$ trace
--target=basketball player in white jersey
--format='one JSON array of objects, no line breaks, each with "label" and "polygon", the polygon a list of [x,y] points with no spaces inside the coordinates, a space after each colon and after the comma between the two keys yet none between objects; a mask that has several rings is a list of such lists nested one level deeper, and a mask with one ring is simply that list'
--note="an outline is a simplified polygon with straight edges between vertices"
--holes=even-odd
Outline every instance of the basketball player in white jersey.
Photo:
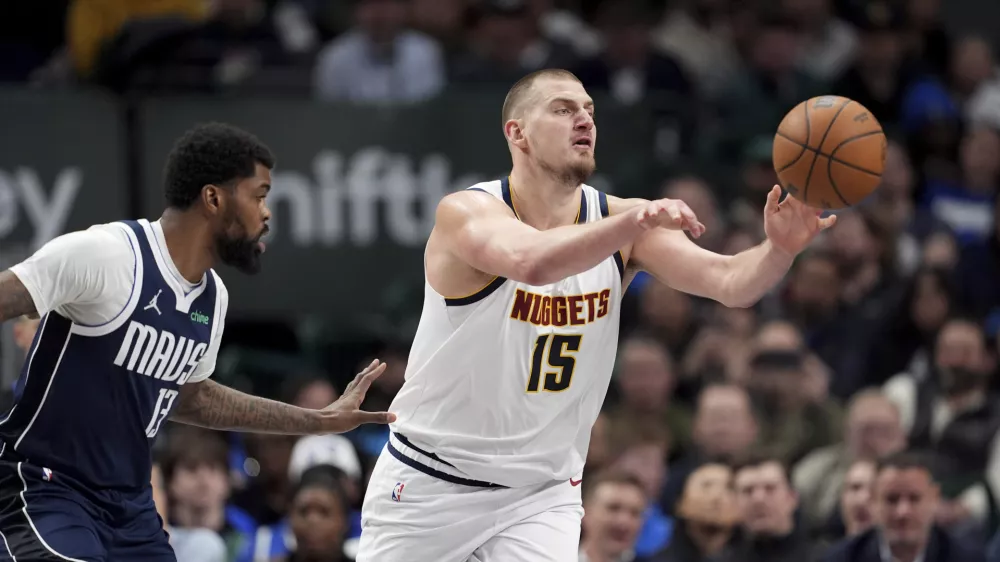
[{"label": "basketball player in white jersey", "polygon": [[480,184],[446,197],[440,204],[425,253],[426,286],[423,313],[410,354],[404,384],[390,408],[399,417],[373,472],[364,502],[358,562],[576,562],[582,512],[580,486],[591,428],[603,404],[615,361],[621,297],[634,273],[643,269],[673,288],[733,306],[751,306],[782,279],[795,257],[819,232],[835,223],[791,198],[781,202],[778,186],[768,196],[765,212],[766,242],[736,256],[716,255],[691,243],[684,231],[697,238],[706,230],[688,206],[678,200],[625,200],[608,196],[583,183],[595,169],[596,133],[593,102],[579,81],[569,71],[547,70],[528,75],[511,88],[502,110],[503,129],[514,162],[509,178]]}]

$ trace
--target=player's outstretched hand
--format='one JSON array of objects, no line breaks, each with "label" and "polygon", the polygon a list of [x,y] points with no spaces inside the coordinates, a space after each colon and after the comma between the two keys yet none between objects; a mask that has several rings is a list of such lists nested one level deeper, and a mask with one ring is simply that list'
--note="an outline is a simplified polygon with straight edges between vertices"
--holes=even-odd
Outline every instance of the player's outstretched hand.
[{"label": "player's outstretched hand", "polygon": [[768,194],[764,212],[764,226],[766,235],[772,244],[791,256],[795,256],[805,249],[818,234],[836,223],[836,215],[823,217],[823,211],[810,207],[790,195],[781,201],[782,189],[776,184]]},{"label": "player's outstretched hand", "polygon": [[375,358],[362,372],[358,373],[352,382],[348,385],[340,398],[323,410],[325,423],[325,433],[341,433],[349,431],[362,424],[371,423],[387,424],[396,420],[395,414],[384,412],[368,412],[359,409],[371,384],[385,371],[387,365]]},{"label": "player's outstretched hand", "polygon": [[638,225],[645,229],[660,227],[672,230],[686,230],[691,233],[693,237],[698,238],[704,233],[706,228],[697,218],[695,214],[685,202],[673,199],[659,199],[638,207],[636,218]]}]

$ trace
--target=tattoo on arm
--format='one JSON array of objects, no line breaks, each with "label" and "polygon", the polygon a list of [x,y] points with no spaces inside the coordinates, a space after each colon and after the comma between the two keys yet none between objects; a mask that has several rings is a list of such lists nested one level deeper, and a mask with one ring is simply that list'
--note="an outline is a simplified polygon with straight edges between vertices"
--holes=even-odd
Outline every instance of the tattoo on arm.
[{"label": "tattoo on arm", "polygon": [[37,316],[36,308],[30,294],[20,280],[10,270],[0,272],[0,323],[24,315]]},{"label": "tattoo on arm", "polygon": [[307,409],[241,392],[210,380],[186,384],[181,387],[177,406],[170,416],[173,421],[218,430],[301,435],[321,432],[323,418],[320,411]]}]

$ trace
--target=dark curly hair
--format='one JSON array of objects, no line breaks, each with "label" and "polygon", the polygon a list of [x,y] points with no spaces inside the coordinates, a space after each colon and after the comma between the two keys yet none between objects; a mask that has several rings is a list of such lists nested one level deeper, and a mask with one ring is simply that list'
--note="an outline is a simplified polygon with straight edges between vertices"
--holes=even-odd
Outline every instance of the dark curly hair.
[{"label": "dark curly hair", "polygon": [[260,163],[272,170],[276,161],[270,150],[253,135],[236,127],[220,123],[207,123],[198,125],[180,137],[169,154],[164,174],[165,195],[167,203],[170,207],[182,210],[188,209],[198,198],[203,187],[210,184],[221,185],[254,176],[256,164]]}]

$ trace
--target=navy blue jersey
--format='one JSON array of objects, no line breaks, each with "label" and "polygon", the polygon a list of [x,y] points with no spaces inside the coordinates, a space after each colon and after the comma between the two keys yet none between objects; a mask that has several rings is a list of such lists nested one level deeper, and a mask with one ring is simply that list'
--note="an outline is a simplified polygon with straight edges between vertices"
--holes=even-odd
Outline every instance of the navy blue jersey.
[{"label": "navy blue jersey", "polygon": [[152,443],[177,402],[178,394],[209,349],[217,322],[222,322],[225,312],[220,294],[225,291],[214,272],[208,272],[200,284],[183,293],[166,265],[173,266],[163,244],[147,221],[125,221],[117,225],[129,239],[134,257],[131,293],[119,315],[100,325],[87,325],[73,321],[55,309],[45,313],[15,389],[15,403],[0,422],[1,458],[7,459],[12,449],[14,457],[55,472],[66,474],[90,487],[127,490],[148,487],[150,480]]}]

